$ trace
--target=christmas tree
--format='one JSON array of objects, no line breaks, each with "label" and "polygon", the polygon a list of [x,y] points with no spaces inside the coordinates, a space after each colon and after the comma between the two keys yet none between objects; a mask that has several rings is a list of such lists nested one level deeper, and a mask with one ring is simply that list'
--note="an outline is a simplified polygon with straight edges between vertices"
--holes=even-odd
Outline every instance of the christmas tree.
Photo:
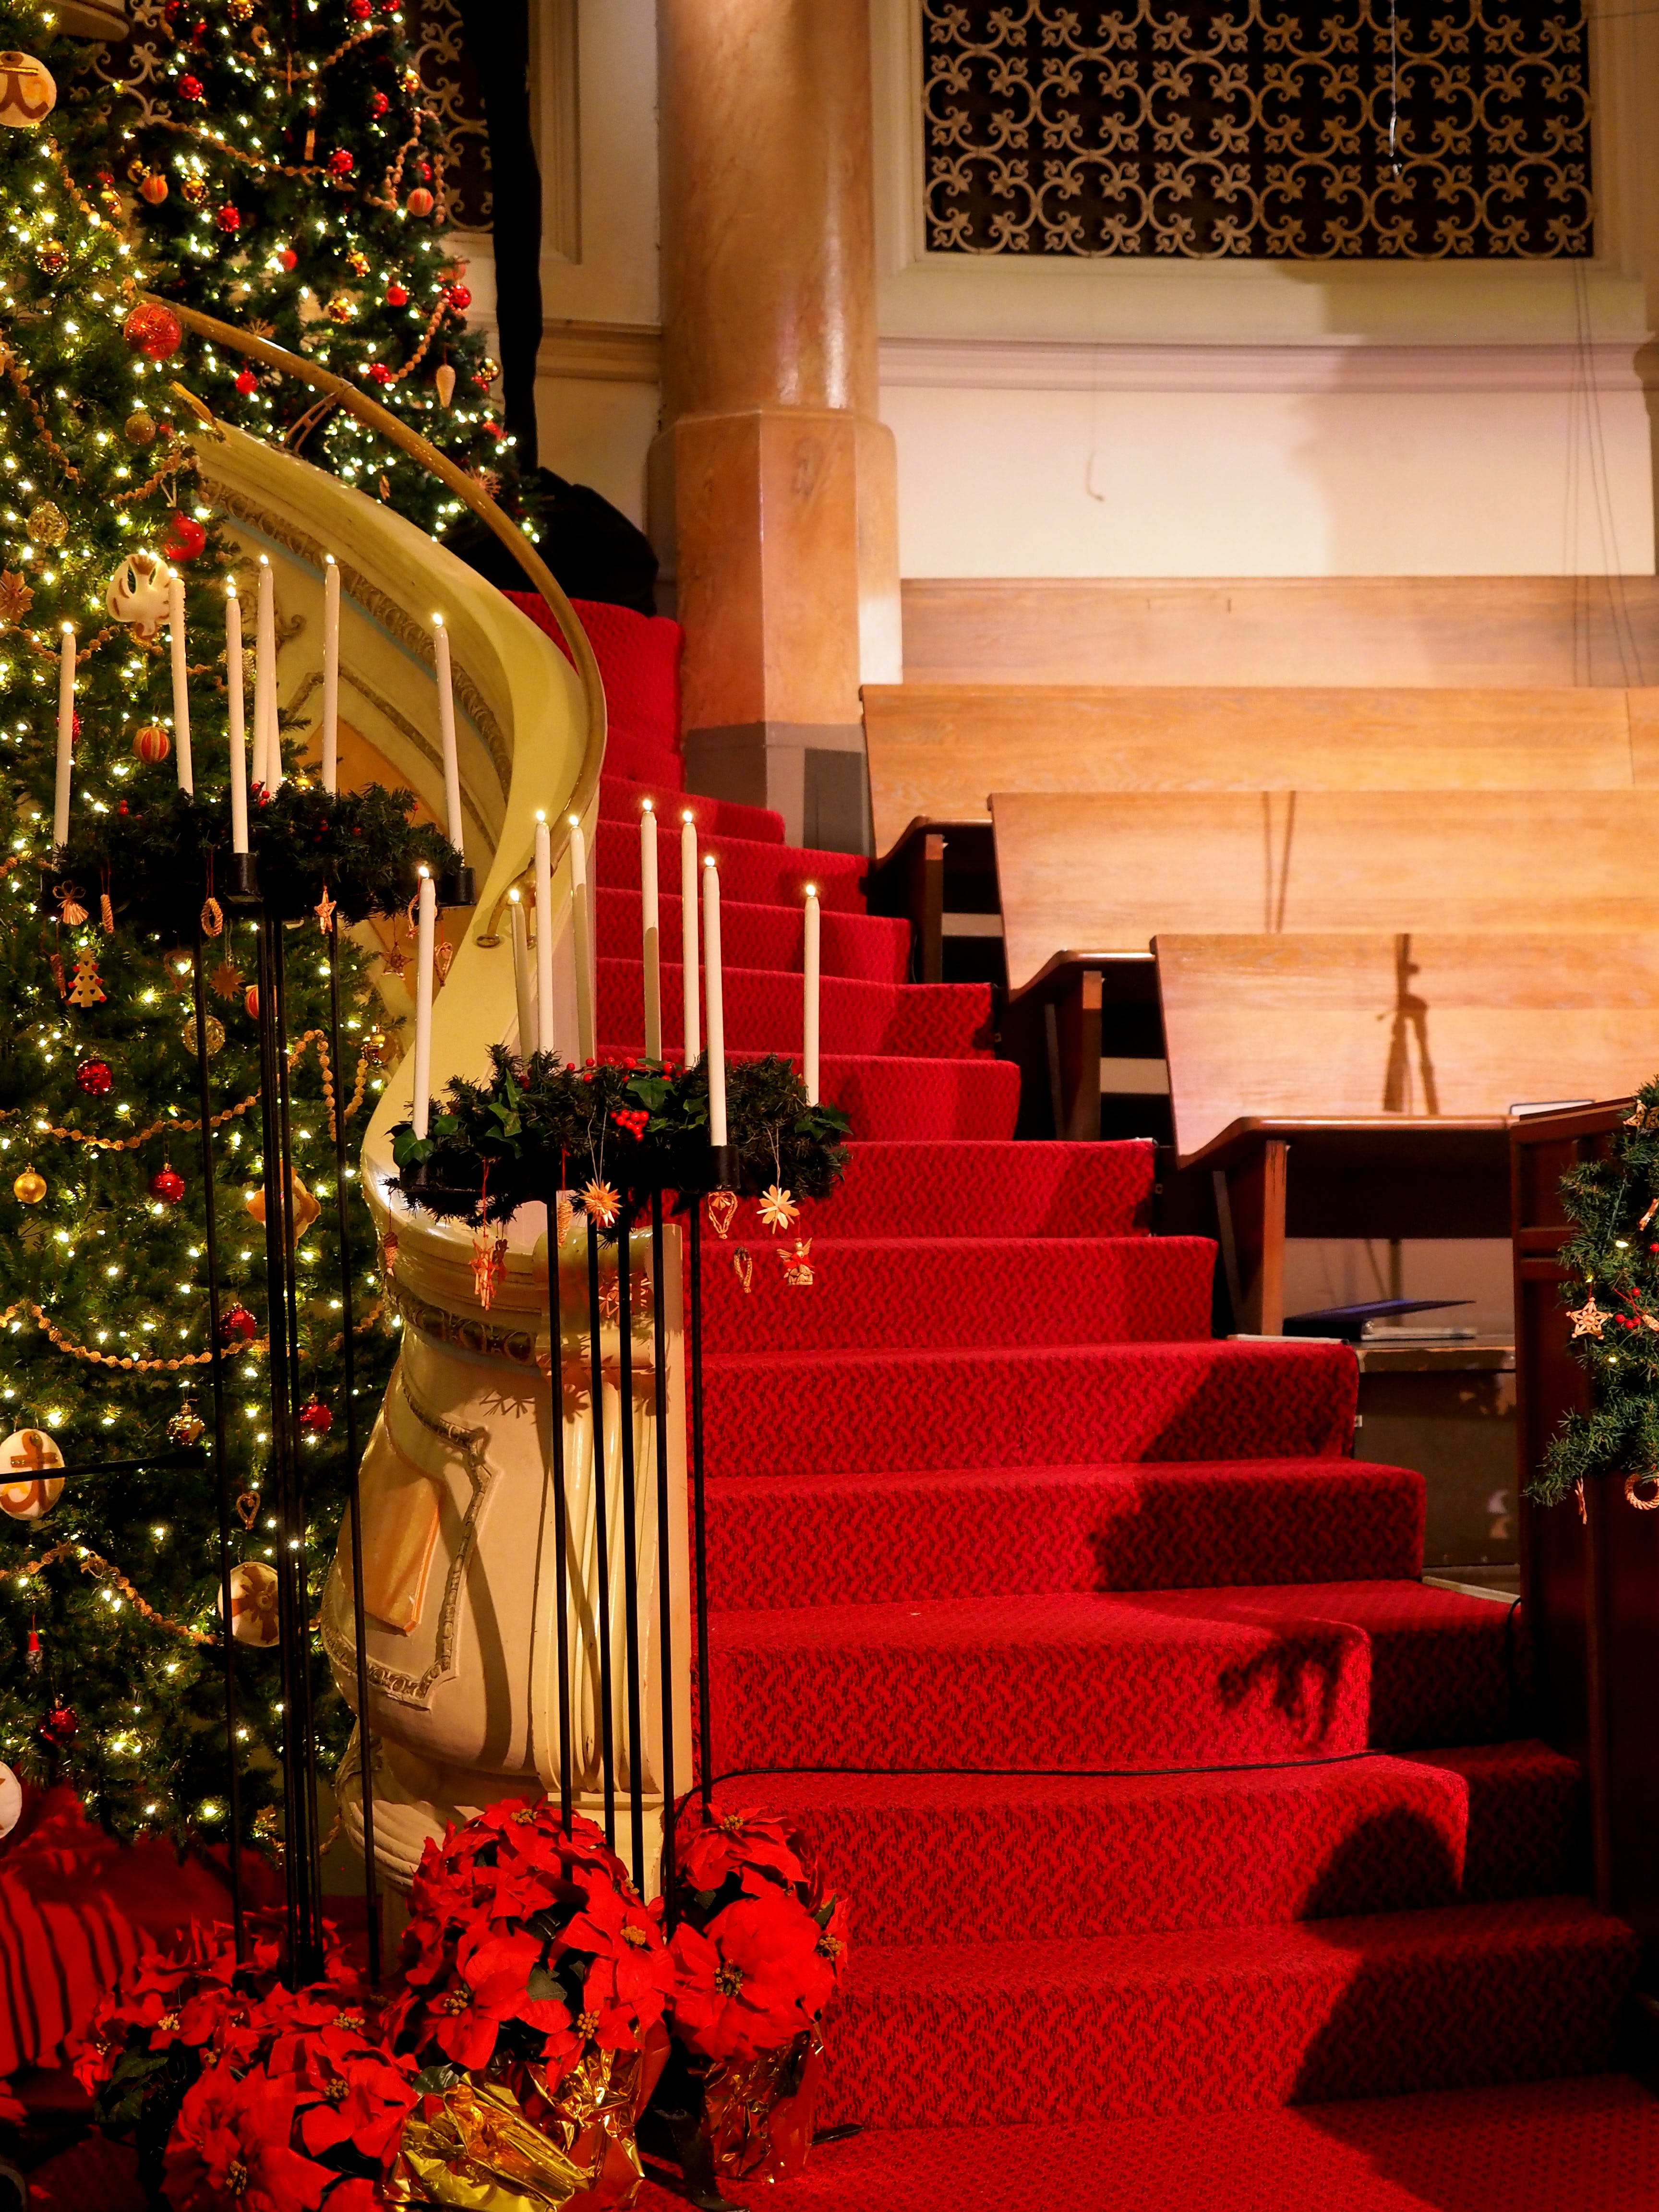
[{"label": "christmas tree", "polygon": [[[250,1832],[275,1826],[281,1707],[274,1656],[260,1649],[260,1589],[272,1548],[264,1493],[269,1441],[263,1234],[248,1206],[261,1180],[252,923],[228,907],[210,955],[216,1188],[203,1190],[191,966],[194,932],[144,927],[119,866],[68,872],[53,863],[60,644],[66,623],[76,630],[70,854],[119,822],[155,821],[179,802],[167,638],[156,626],[157,548],[185,584],[195,798],[222,811],[228,798],[225,587],[236,558],[198,492],[175,319],[138,297],[148,274],[117,203],[67,158],[52,99],[76,56],[43,35],[40,12],[0,0],[0,186],[10,218],[0,233],[0,1759],[27,1775],[72,1781],[91,1811],[117,1830],[223,1835],[227,1806],[216,1492],[210,1463],[188,1449],[205,1424],[213,1331],[239,1352],[229,1370],[230,1486],[242,1498],[236,1542],[243,1813]],[[325,1069],[314,1039],[293,1067],[295,1172],[319,1207],[300,1242],[301,1370],[313,1601],[328,1560],[346,1484],[332,1106],[357,1103],[348,1132],[361,1131],[380,1081],[380,1050],[362,961],[342,939],[346,1065]],[[358,1394],[366,1409],[379,1401],[392,1342],[376,1310],[374,1233],[362,1210],[352,1229]],[[289,1036],[326,1027],[330,949],[312,922],[289,938]],[[212,1203],[224,1281],[217,1315],[208,1300],[203,1234]],[[349,1722],[317,1662],[316,1700],[336,1744]]]},{"label": "christmas tree", "polygon": [[[471,473],[525,521],[513,475],[513,446],[497,421],[489,393],[499,371],[464,319],[471,295],[443,240],[448,210],[438,115],[423,92],[396,0],[137,0],[132,40],[100,64],[118,79],[83,71],[73,113],[78,142],[107,199],[129,206],[160,294],[266,337],[349,380]],[[202,393],[224,418],[327,468],[441,537],[465,509],[410,457],[294,379],[209,349],[202,362]]]}]

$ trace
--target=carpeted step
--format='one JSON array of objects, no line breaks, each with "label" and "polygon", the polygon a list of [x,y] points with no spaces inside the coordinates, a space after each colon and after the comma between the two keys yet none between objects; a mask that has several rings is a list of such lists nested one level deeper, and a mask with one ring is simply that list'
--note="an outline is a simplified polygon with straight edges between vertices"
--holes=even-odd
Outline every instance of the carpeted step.
[{"label": "carpeted step", "polygon": [[720,1613],[711,1626],[711,1698],[717,1776],[790,1766],[906,1769],[921,1766],[1079,1771],[1340,1756],[1367,1749],[1492,1741],[1510,1729],[1516,1708],[1507,1607],[1410,1582],[1381,1582],[1112,1594],[1029,1595]]},{"label": "carpeted step", "polygon": [[706,1360],[706,1431],[710,1473],[748,1475],[1103,1463],[1107,1462],[1329,1457],[1346,1455],[1352,1441],[1358,1365],[1350,1347],[1313,1340],[991,1349],[717,1354]]},{"label": "carpeted step", "polygon": [[[821,954],[823,976],[846,976],[897,985],[906,981],[909,956],[909,925],[890,918],[834,911],[821,915]],[[765,906],[722,900],[722,951],[724,961],[739,969],[770,969],[800,976],[804,951],[804,923],[801,908]],[[642,938],[641,905],[639,892],[601,888],[597,894],[597,950],[601,957],[639,959]],[[659,905],[662,956],[678,960],[682,945],[681,902],[677,893],[662,895]]]},{"label": "carpeted step", "polygon": [[684,792],[680,774],[637,779],[609,771],[600,777],[599,822],[637,828],[642,801],[650,799],[659,817],[659,884],[679,881],[681,828],[685,813],[690,813],[702,839],[715,836],[782,844],[784,831],[782,817],[771,810]]},{"label": "carpeted step", "polygon": [[[1001,1139],[1011,1136],[1018,1113],[1019,1070],[1013,1063],[988,1059],[951,1060],[886,1054],[852,1056],[825,1054],[819,1064],[823,1099],[848,1115],[852,1138],[898,1139],[912,1144],[936,1144],[952,1139]],[[599,1057],[629,1061],[638,1058],[642,1042],[637,1032],[630,1040],[602,1042]],[[759,1057],[732,1051],[729,1058]]]},{"label": "carpeted step", "polygon": [[[805,2173],[784,2184],[721,2182],[722,2190],[740,2205],[779,2212],[958,2212],[985,2201],[988,2152],[995,2159],[997,2212],[1652,2212],[1659,2161],[1659,2102],[1632,2078],[1601,2075],[1216,2115],[981,2128],[928,2128],[912,2112],[902,2130],[877,2129],[813,2149]],[[680,2212],[684,2185],[659,2185],[651,2167],[638,2212]]]},{"label": "carpeted step", "polygon": [[708,1483],[708,1529],[713,1602],[733,1610],[1050,1593],[1264,1585],[1300,1582],[1415,1578],[1421,1573],[1425,1485],[1416,1472],[1340,1458],[853,1474],[824,1472],[770,1479],[745,1474]]},{"label": "carpeted step", "polygon": [[1096,1343],[1210,1340],[1215,1247],[1208,1239],[1188,1237],[920,1239],[837,1239],[817,1236],[818,1204],[805,1202],[795,1233],[811,1235],[816,1276],[810,1297],[783,1286],[781,1268],[766,1264],[769,1246],[785,1251],[790,1243],[758,1223],[755,1201],[749,1200],[732,1229],[757,1263],[750,1290],[731,1267],[707,1271],[707,1342],[710,1351],[805,1351],[936,1345],[1073,1344],[1080,1336]]},{"label": "carpeted step", "polygon": [[813,1203],[813,1221],[819,1234],[837,1237],[1114,1237],[1148,1229],[1154,1176],[1154,1147],[1149,1140],[1109,1142],[965,1143],[863,1142],[854,1148],[846,1175],[830,1198]]},{"label": "carpeted step", "polygon": [[[992,996],[989,984],[902,985],[823,975],[820,984],[821,1050],[825,1056],[894,1055],[950,1061],[990,1054]],[[804,992],[800,975],[763,969],[744,969],[723,959],[725,1041],[728,1052],[776,1052],[799,1057],[803,1036]],[[643,1036],[643,964],[637,957],[598,960],[597,1018],[600,1036],[616,1040]],[[664,961],[660,972],[665,1049],[678,1056],[684,1046],[684,969],[678,961]]]},{"label": "carpeted step", "polygon": [[[720,836],[708,842],[706,850],[716,859],[720,869],[722,910],[726,901],[799,907],[807,884],[816,884],[823,909],[862,913],[861,884],[871,863],[860,855],[799,848],[767,842]],[[595,842],[594,881],[602,886],[636,890],[640,889],[640,846],[636,830],[626,823],[600,824]],[[659,860],[659,884],[665,889],[672,879],[665,859]]]},{"label": "carpeted step", "polygon": [[1180,1776],[991,1778],[961,1776],[753,1775],[721,1786],[721,1809],[757,1807],[781,1814],[805,1837],[829,1887],[849,1901],[858,1943],[969,1943],[993,1929],[1002,1941],[1042,1940],[1060,1926],[1079,1936],[1279,1923],[1567,1892],[1582,1879],[1583,1790],[1579,1768],[1543,1744],[1525,1742],[1402,1757],[1377,1756],[1297,1768]]},{"label": "carpeted step", "polygon": [[1632,1931],[1575,1898],[1554,1898],[1269,1927],[927,1948],[859,1946],[830,2030],[837,2058],[820,2121],[982,2125],[1236,2110],[1367,2094],[1384,2096],[1602,2069],[1613,2063],[1618,2008],[1632,1984],[1638,1949]]}]

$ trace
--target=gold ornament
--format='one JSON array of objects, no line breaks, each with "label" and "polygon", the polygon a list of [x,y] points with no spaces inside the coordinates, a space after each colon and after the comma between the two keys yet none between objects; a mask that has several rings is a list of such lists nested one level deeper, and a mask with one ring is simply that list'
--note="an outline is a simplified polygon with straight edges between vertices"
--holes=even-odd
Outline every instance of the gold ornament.
[{"label": "gold ornament", "polygon": [[115,621],[131,626],[141,640],[154,639],[168,614],[170,588],[173,571],[165,561],[152,552],[140,552],[124,562],[117,570],[106,591],[106,609]]},{"label": "gold ornament", "polygon": [[204,903],[199,919],[204,934],[210,938],[216,938],[222,933],[224,926],[222,911],[216,899],[210,896]]},{"label": "gold ornament", "polygon": [[204,179],[193,173],[187,173],[181,179],[179,186],[180,194],[187,204],[197,207],[204,204],[208,196],[208,187]]},{"label": "gold ornament", "polygon": [[228,0],[228,12],[234,21],[246,22],[252,16],[253,10],[253,0]]},{"label": "gold ornament", "polygon": [[440,404],[447,409],[452,404],[457,380],[456,372],[451,364],[445,362],[439,366],[434,374],[434,386]]},{"label": "gold ornament", "polygon": [[[233,1568],[229,1577],[232,1637],[237,1641],[261,1649],[272,1648],[279,1640],[278,1583],[275,1569],[261,1561],[245,1562]],[[222,1618],[224,1589],[222,1583],[216,1605]]]},{"label": "gold ornament", "polygon": [[608,1182],[592,1178],[580,1194],[580,1204],[588,1218],[601,1227],[610,1227],[617,1218],[621,1204],[620,1195]]},{"label": "gold ornament", "polygon": [[1638,1102],[1636,1109],[1631,1116],[1626,1118],[1623,1126],[1639,1132],[1659,1129],[1659,1104],[1645,1108]]},{"label": "gold ornament", "polygon": [[42,61],[15,50],[0,51],[0,124],[21,129],[36,129],[53,109],[58,97],[55,80]]},{"label": "gold ornament", "polygon": [[[1638,1510],[1652,1511],[1659,1509],[1659,1471],[1650,1471],[1626,1475],[1624,1486],[1626,1501]],[[1637,1494],[1643,1486],[1653,1486],[1652,1494],[1645,1497]]]},{"label": "gold ornament", "polygon": [[252,1531],[258,1516],[261,1502],[260,1493],[256,1490],[249,1490],[239,1494],[235,1503],[235,1509],[245,1531]]},{"label": "gold ornament", "polygon": [[185,1401],[167,1423],[166,1433],[169,1441],[180,1447],[186,1448],[193,1446],[204,1432],[204,1424],[189,1401]]},{"label": "gold ornament", "polygon": [[345,295],[337,295],[325,304],[325,312],[330,319],[343,325],[352,319],[356,311],[353,302]]},{"label": "gold ornament", "polygon": [[20,1204],[32,1206],[37,1205],[44,1199],[47,1190],[46,1180],[31,1165],[16,1176],[13,1184],[14,1195]]},{"label": "gold ornament", "polygon": [[732,1264],[744,1292],[750,1295],[752,1291],[754,1268],[753,1259],[747,1248],[740,1245],[735,1248],[732,1255]]},{"label": "gold ornament", "polygon": [[215,994],[228,1001],[239,999],[243,988],[243,976],[233,961],[228,957],[215,969],[209,980]]},{"label": "gold ornament", "polygon": [[137,410],[128,417],[124,425],[124,434],[129,443],[140,447],[146,447],[154,441],[158,434],[158,426],[155,417],[143,410]]},{"label": "gold ornament", "polygon": [[507,1242],[505,1235],[486,1224],[472,1231],[473,1252],[471,1264],[478,1304],[486,1312],[492,1306],[496,1290],[505,1277]]},{"label": "gold ornament", "polygon": [[[303,1183],[297,1172],[290,1170],[292,1226],[291,1243],[297,1243],[319,1218],[321,1209],[318,1201]],[[262,1185],[246,1194],[245,1202],[247,1211],[262,1227],[266,1219],[265,1188]]]},{"label": "gold ornament", "polygon": [[722,1190],[710,1194],[707,1201],[708,1215],[718,1237],[724,1241],[729,1237],[731,1227],[740,1201],[737,1193]]},{"label": "gold ornament", "polygon": [[1592,1290],[1583,1308],[1569,1311],[1568,1317],[1573,1323],[1572,1334],[1574,1338],[1587,1335],[1600,1340],[1610,1315],[1597,1307]]},{"label": "gold ornament", "polygon": [[63,543],[68,531],[68,521],[61,509],[53,502],[48,500],[38,502],[31,510],[27,517],[27,530],[32,540],[41,545],[55,547]]},{"label": "gold ornament", "polygon": [[64,1485],[62,1475],[52,1471],[64,1468],[64,1455],[54,1439],[43,1431],[25,1428],[0,1443],[0,1510],[15,1520],[38,1521],[50,1512],[60,1498]]},{"label": "gold ornament", "polygon": [[54,886],[52,896],[59,903],[59,922],[67,928],[79,927],[88,919],[88,910],[82,905],[80,886],[66,880]]},{"label": "gold ornament", "polygon": [[[210,1058],[216,1054],[224,1045],[226,1034],[223,1025],[216,1018],[210,1014],[206,1019],[207,1053]],[[182,1039],[185,1050],[193,1056],[198,1053],[197,1024],[192,1015],[183,1030]]]},{"label": "gold ornament", "polygon": [[337,903],[333,901],[325,886],[321,897],[313,910],[320,932],[327,935]]},{"label": "gold ornament", "polygon": [[353,246],[347,254],[348,265],[359,277],[368,275],[370,265],[369,258],[361,247]]},{"label": "gold ornament", "polygon": [[0,632],[22,619],[32,605],[34,594],[20,571],[0,570]]},{"label": "gold ornament", "polygon": [[88,948],[80,953],[68,994],[70,1003],[83,1009],[105,1002],[106,998],[92,951]]},{"label": "gold ornament", "polygon": [[799,1217],[800,1209],[787,1188],[782,1188],[775,1182],[763,1194],[758,1205],[758,1215],[762,1224],[780,1233],[790,1231]]},{"label": "gold ornament", "polygon": [[50,278],[58,278],[69,265],[69,252],[61,241],[54,238],[46,240],[37,248],[35,255],[36,264],[43,274]]}]

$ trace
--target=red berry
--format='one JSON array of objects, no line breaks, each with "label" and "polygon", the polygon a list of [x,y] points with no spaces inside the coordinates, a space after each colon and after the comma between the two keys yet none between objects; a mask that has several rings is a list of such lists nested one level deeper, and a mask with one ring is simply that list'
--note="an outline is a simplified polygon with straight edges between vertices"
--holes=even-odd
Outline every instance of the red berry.
[{"label": "red berry", "polygon": [[409,295],[406,288],[395,278],[387,287],[386,296],[386,304],[392,307],[399,307],[407,303]]},{"label": "red berry", "polygon": [[245,368],[238,374],[234,380],[236,390],[245,396],[252,395],[258,388],[258,378],[252,368]]}]

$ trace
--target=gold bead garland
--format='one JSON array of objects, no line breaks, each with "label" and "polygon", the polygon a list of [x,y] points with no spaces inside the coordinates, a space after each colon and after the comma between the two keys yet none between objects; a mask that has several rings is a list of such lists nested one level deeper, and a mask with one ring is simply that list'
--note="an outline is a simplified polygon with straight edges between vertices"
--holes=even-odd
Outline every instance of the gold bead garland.
[{"label": "gold bead garland", "polygon": [[144,1618],[155,1625],[201,1646],[216,1641],[211,1633],[172,1620],[150,1606],[130,1579],[115,1564],[72,1541],[62,1542],[35,1559],[28,1560],[18,1573],[18,1579],[38,1574],[64,1558],[77,1556],[82,1572],[113,1584]]}]

